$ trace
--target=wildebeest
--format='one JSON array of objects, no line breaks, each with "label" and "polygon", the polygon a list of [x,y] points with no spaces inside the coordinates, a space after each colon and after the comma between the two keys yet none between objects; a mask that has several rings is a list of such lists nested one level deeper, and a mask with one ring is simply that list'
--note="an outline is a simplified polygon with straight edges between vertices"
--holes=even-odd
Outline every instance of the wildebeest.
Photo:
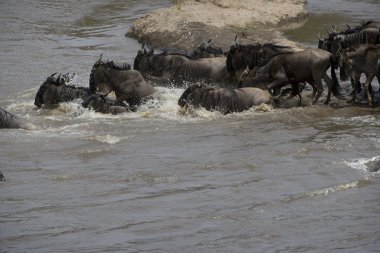
[{"label": "wildebeest", "polygon": [[[208,58],[219,57],[225,55],[225,52],[220,47],[216,47],[211,45],[212,40],[210,38],[210,40],[206,42],[202,42],[196,49],[192,51],[188,51],[176,49],[164,49],[163,52],[164,55],[181,55],[193,60],[203,58]],[[143,44],[142,49],[146,49],[146,44]]]},{"label": "wildebeest", "polygon": [[213,110],[221,112],[222,114],[226,114],[234,112],[240,112],[248,109],[256,105],[265,104],[272,104],[273,101],[271,96],[268,91],[265,91],[258,88],[248,87],[250,88],[240,88],[236,89],[228,87],[226,88],[218,88],[206,87],[198,83],[190,86],[182,94],[178,101],[178,105],[182,107],[188,106],[192,106],[196,108],[200,106],[208,110],[213,111]]},{"label": "wildebeest", "polygon": [[92,93],[89,88],[76,86],[67,84],[68,79],[66,75],[55,77],[56,73],[54,73],[45,80],[40,87],[36,95],[34,104],[39,108],[41,108],[43,104],[48,105],[55,105],[61,102],[67,102],[72,101],[76,99],[84,99],[91,95]]},{"label": "wildebeest", "polygon": [[374,97],[371,86],[371,82],[376,75],[380,82],[380,47],[364,45],[353,51],[345,51],[341,55],[339,63],[341,70],[341,79],[346,81],[349,76],[353,82],[352,82],[354,90],[353,97],[352,101],[355,102],[360,83],[360,77],[362,73],[365,73],[367,78],[364,86],[370,106],[373,106],[373,101]]},{"label": "wildebeest", "polygon": [[333,44],[334,40],[338,39],[343,42],[343,47],[352,46],[357,46],[360,44],[374,44],[378,43],[379,36],[380,22],[371,20],[366,22],[361,22],[361,25],[352,28],[347,25],[347,29],[340,31],[336,31],[334,27],[331,32],[328,32],[328,36],[326,38],[322,38],[319,36],[318,48],[323,49],[330,52],[335,56],[337,48],[334,48]]},{"label": "wildebeest", "polygon": [[226,57],[223,56],[207,58],[190,59],[190,58],[182,55],[170,54],[160,53],[162,54],[154,54],[154,49],[147,50],[146,47],[138,51],[134,61],[134,69],[138,70],[148,79],[157,82],[172,83],[181,86],[187,82],[201,81],[219,83],[223,84],[228,82],[228,75],[226,65]]},{"label": "wildebeest", "polygon": [[0,182],[5,182],[6,180],[2,172],[0,170]]},{"label": "wildebeest", "polygon": [[[251,81],[253,85],[265,83],[269,91],[270,90],[290,84],[295,85],[299,83],[306,82],[310,84],[313,88],[314,99],[312,103],[316,104],[323,91],[322,79],[327,83],[328,89],[328,93],[324,104],[328,104],[330,100],[331,92],[338,98],[343,98],[339,90],[340,86],[335,73],[333,57],[329,52],[319,49],[305,49],[304,51],[289,53],[284,53],[273,56],[265,66],[257,66],[254,70],[255,76]],[[331,66],[331,75],[332,79],[328,76],[326,72]]]},{"label": "wildebeest", "polygon": [[130,65],[126,64],[120,65],[116,64],[112,61],[102,61],[101,56],[98,61],[96,61],[91,70],[89,83],[90,89],[93,93],[97,91],[105,92],[114,91],[116,96],[115,105],[125,101],[132,107],[139,105],[143,101],[157,91],[153,86],[146,81],[139,71],[131,69]]},{"label": "wildebeest", "polygon": [[99,112],[107,114],[117,114],[124,113],[130,111],[128,106],[124,105],[114,105],[114,101],[111,101],[105,97],[105,95],[98,93],[92,95],[83,101],[82,106],[85,108],[93,109],[97,112]]},{"label": "wildebeest", "polygon": [[32,130],[37,128],[35,125],[30,122],[28,122],[25,120],[9,112],[2,108],[0,108],[0,129],[5,128],[11,129],[14,128],[19,129],[19,128],[28,130]]},{"label": "wildebeest", "polygon": [[247,66],[251,69],[256,66],[265,64],[274,56],[281,53],[294,52],[294,49],[287,46],[276,45],[271,43],[263,44],[255,44],[243,45],[239,44],[236,37],[233,45],[231,46],[229,51],[228,51],[226,63],[227,69],[231,77],[235,78],[239,78]]},{"label": "wildebeest", "polygon": [[337,64],[339,60],[339,51],[342,49],[346,50],[356,48],[364,44],[370,44],[374,45],[380,43],[380,23],[376,21],[372,21],[362,22],[360,26],[352,28],[347,25],[348,29],[337,32],[333,26],[332,32],[329,32],[327,38],[322,38],[319,36],[318,48],[325,50],[329,52],[333,55],[335,63]]}]

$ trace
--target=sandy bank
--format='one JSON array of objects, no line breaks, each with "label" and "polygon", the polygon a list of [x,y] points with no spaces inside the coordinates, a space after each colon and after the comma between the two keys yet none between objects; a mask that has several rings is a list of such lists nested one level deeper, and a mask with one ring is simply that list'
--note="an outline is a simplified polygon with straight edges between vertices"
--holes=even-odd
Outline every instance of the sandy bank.
[{"label": "sandy bank", "polygon": [[288,45],[296,45],[285,39],[277,29],[281,25],[303,19],[306,15],[306,0],[197,0],[175,0],[172,7],[159,9],[137,20],[126,35],[133,37],[154,47],[166,47],[186,49],[192,49],[202,42],[212,38],[215,45],[220,46],[225,49],[229,47],[237,34],[243,43],[247,43],[258,42],[263,43],[270,42]]}]

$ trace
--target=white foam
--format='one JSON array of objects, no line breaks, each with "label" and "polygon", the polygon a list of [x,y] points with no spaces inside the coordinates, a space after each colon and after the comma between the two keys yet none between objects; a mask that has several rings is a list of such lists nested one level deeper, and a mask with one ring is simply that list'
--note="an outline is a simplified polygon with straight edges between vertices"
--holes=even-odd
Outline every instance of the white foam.
[{"label": "white foam", "polygon": [[348,125],[364,126],[368,125],[373,126],[380,126],[380,121],[375,118],[374,116],[370,115],[365,115],[365,116],[345,117],[333,117],[332,119],[336,124],[343,125],[350,124]]},{"label": "white foam", "polygon": [[122,139],[122,138],[112,135],[106,134],[108,135],[98,135],[87,137],[84,139],[90,140],[94,140],[99,142],[113,145],[114,144],[119,143]]},{"label": "white foam", "polygon": [[344,184],[341,184],[330,187],[305,193],[304,195],[311,197],[320,196],[326,196],[330,193],[338,192],[339,191],[344,191],[353,188],[357,187],[359,183],[359,181],[356,181],[348,183]]},{"label": "white foam", "polygon": [[[374,156],[376,157],[368,158],[362,158],[354,159],[350,161],[345,161],[343,162],[352,168],[359,170],[366,171],[364,172],[369,172],[370,169],[372,169],[368,167],[368,163],[373,162],[375,162],[379,161],[380,163],[380,156]],[[380,171],[380,170],[378,171],[372,173],[379,173]]]}]

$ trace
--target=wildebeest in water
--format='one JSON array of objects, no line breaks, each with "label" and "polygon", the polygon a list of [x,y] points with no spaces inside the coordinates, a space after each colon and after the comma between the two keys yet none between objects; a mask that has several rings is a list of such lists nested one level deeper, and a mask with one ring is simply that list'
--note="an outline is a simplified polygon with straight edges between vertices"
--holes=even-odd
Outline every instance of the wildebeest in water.
[{"label": "wildebeest in water", "polygon": [[352,51],[344,51],[340,55],[340,59],[339,63],[341,70],[340,74],[342,80],[347,80],[349,76],[352,80],[352,84],[354,89],[352,101],[355,102],[355,100],[361,84],[360,81],[360,77],[362,73],[366,73],[366,80],[364,86],[368,100],[369,105],[372,106],[374,105],[374,95],[372,91],[371,83],[375,76],[380,80],[380,47],[367,45],[363,45],[358,48]]},{"label": "wildebeest in water", "polygon": [[130,65],[126,64],[120,65],[116,64],[112,61],[102,61],[101,57],[93,66],[90,74],[90,78],[89,82],[90,90],[94,93],[98,91],[107,93],[111,91],[115,91],[116,98],[115,105],[125,101],[132,107],[137,106],[157,91],[153,86],[146,81],[139,71],[131,69]]},{"label": "wildebeest in water", "polygon": [[197,107],[201,106],[207,110],[213,111],[213,110],[221,112],[222,114],[226,114],[234,112],[240,112],[248,109],[254,106],[262,104],[272,104],[273,101],[271,96],[268,91],[265,91],[258,88],[248,87],[250,88],[242,88],[234,89],[229,87],[223,88],[217,88],[207,87],[198,83],[190,86],[184,91],[178,101],[178,105],[182,107],[190,106]]},{"label": "wildebeest in water", "polygon": [[34,124],[23,119],[9,112],[2,108],[0,108],[0,129],[13,129],[11,128],[19,129],[25,129],[30,130],[37,129],[37,128]]},{"label": "wildebeest in water", "polygon": [[104,94],[97,93],[92,95],[83,101],[82,106],[85,108],[93,109],[97,112],[108,114],[117,114],[124,113],[130,111],[129,106],[123,104],[115,105],[114,101],[108,100]]},{"label": "wildebeest in water", "polygon": [[[328,92],[325,104],[329,104],[331,93],[339,99],[343,99],[343,97],[339,90],[340,86],[334,70],[334,61],[331,53],[320,49],[305,49],[304,51],[289,53],[284,53],[273,56],[265,66],[259,66],[254,68],[254,77],[251,81],[252,86],[258,85],[264,83],[267,87],[269,91],[277,87],[282,87],[289,84],[295,85],[299,83],[308,82],[313,88],[313,99],[312,103],[316,104],[323,91],[322,78],[327,84],[328,88]],[[332,79],[328,76],[326,72],[331,66],[331,75]]]},{"label": "wildebeest in water", "polygon": [[218,57],[204,58],[192,59],[186,56],[174,54],[167,54],[163,53],[159,54],[154,54],[154,49],[147,50],[145,46],[144,48],[139,50],[134,61],[134,68],[140,71],[146,78],[155,82],[164,83],[172,83],[181,86],[188,82],[203,81],[224,84],[229,83],[229,77],[226,66],[226,57],[222,56]]},{"label": "wildebeest in water", "polygon": [[72,101],[76,99],[84,99],[90,96],[92,93],[89,88],[71,85],[66,84],[70,79],[68,74],[55,77],[56,73],[54,73],[45,80],[38,90],[36,95],[34,104],[39,108],[41,108],[43,104],[46,105],[54,105],[58,104],[62,102],[68,102]]},{"label": "wildebeest in water", "polygon": [[228,52],[227,57],[226,63],[227,69],[230,75],[235,78],[239,78],[248,65],[249,69],[251,69],[255,67],[260,65],[264,65],[274,56],[281,53],[291,52],[295,52],[295,49],[287,46],[283,46],[270,43],[264,44],[256,44],[242,45],[238,42],[238,38],[236,36],[234,44],[230,48]]}]

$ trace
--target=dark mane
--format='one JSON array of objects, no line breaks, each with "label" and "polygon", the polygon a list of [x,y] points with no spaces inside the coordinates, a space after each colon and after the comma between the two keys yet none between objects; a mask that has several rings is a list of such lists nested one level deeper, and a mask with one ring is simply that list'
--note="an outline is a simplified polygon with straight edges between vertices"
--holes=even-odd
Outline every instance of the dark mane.
[{"label": "dark mane", "polygon": [[373,23],[380,23],[378,22],[373,20],[369,20],[367,21],[363,20],[360,22],[360,26],[357,27],[363,27],[369,25]]},{"label": "dark mane", "polygon": [[105,66],[104,67],[113,69],[121,71],[127,70],[131,70],[131,65],[127,63],[121,64],[116,63],[113,61],[102,61],[102,54],[99,59],[95,62],[92,68],[90,73],[89,84],[90,90],[91,92],[95,92],[96,91],[96,87],[94,83],[94,78],[95,70],[99,67]]},{"label": "dark mane", "polygon": [[122,71],[127,70],[131,70],[131,65],[127,63],[122,64],[116,63],[113,61],[108,61],[104,62],[100,62],[102,63],[97,66],[101,66],[102,65],[108,68],[112,68],[113,69]]},{"label": "dark mane", "polygon": [[376,44],[380,43],[380,32],[378,29],[372,28],[368,28],[364,29],[359,32],[348,34],[343,38],[343,42],[347,44],[353,45],[366,44]]}]

